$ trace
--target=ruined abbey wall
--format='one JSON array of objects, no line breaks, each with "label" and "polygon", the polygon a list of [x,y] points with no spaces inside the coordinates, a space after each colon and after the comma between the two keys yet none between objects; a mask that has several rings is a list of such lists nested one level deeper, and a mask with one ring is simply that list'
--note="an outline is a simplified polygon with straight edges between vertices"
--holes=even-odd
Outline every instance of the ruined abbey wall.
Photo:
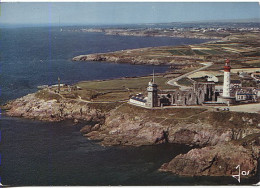
[{"label": "ruined abbey wall", "polygon": [[194,83],[194,85],[192,89],[182,91],[177,89],[178,90],[168,91],[167,92],[161,91],[161,92],[158,96],[158,102],[159,106],[174,105],[197,105],[201,104],[206,101],[215,101],[215,84],[213,83]]}]

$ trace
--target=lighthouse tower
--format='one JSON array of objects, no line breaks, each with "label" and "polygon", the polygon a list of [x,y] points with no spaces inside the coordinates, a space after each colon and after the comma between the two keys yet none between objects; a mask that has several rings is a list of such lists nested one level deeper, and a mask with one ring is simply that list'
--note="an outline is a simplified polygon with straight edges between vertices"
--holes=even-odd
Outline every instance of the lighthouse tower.
[{"label": "lighthouse tower", "polygon": [[231,94],[230,89],[231,91],[230,82],[230,69],[231,71],[230,61],[228,60],[227,59],[224,67],[224,75],[223,88],[223,92],[222,96],[218,96],[217,101],[217,102],[222,103],[224,103],[228,105],[236,102],[236,98],[233,96],[231,96]]},{"label": "lighthouse tower", "polygon": [[230,62],[227,58],[224,68],[224,75],[223,90],[223,94],[222,96],[226,98],[230,98],[231,97],[230,94],[230,72],[231,68],[230,66]]},{"label": "lighthouse tower", "polygon": [[150,108],[158,106],[157,95],[157,84],[155,84],[154,76],[154,72],[153,74],[153,77],[152,82],[151,80],[148,84],[147,90],[148,94],[146,104],[146,106]]}]

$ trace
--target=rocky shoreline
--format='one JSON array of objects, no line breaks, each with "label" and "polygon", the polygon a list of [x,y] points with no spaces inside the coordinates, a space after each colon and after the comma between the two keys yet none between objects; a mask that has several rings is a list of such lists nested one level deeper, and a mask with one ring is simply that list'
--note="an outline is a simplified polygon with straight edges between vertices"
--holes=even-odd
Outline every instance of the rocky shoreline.
[{"label": "rocky shoreline", "polygon": [[[72,61],[96,61],[100,62],[101,61],[117,63],[124,64],[124,63],[128,64],[139,65],[163,65],[172,66],[176,65],[181,66],[195,66],[194,62],[202,62],[204,61],[204,57],[200,56],[187,55],[183,56],[179,55],[180,56],[174,56],[170,54],[162,54],[165,53],[170,53],[168,49],[169,47],[149,47],[147,48],[133,49],[104,53],[100,53],[84,55],[80,55],[72,58]],[[161,51],[165,51],[161,54],[154,55],[155,52],[159,52]]]},{"label": "rocky shoreline", "polygon": [[209,146],[199,149],[193,149],[186,154],[182,155],[183,154],[179,155],[172,160],[168,163],[163,164],[159,170],[166,172],[170,172],[184,176],[230,176],[237,173],[236,166],[239,165],[241,169],[246,169],[246,171],[249,171],[249,175],[255,174],[257,169],[257,156],[251,157],[256,154],[247,149],[241,146],[228,143],[226,144],[220,144],[213,146]]},{"label": "rocky shoreline", "polygon": [[260,157],[260,114],[255,114],[232,112],[217,112],[213,110],[197,109],[164,109],[150,110],[130,105],[126,103],[121,103],[104,112],[101,108],[97,108],[90,103],[69,99],[59,98],[47,100],[39,98],[36,92],[10,102],[5,105],[7,115],[47,121],[52,121],[73,120],[75,124],[80,121],[87,122],[95,122],[93,126],[87,125],[81,129],[81,133],[90,139],[99,140],[102,145],[110,145],[114,146],[118,145],[131,146],[162,144],[166,142],[184,144],[192,146],[199,146],[200,148],[193,149],[186,154],[179,155],[167,163],[162,165],[159,171],[165,171],[184,176],[199,176],[203,175],[214,176],[230,176],[237,171],[235,168],[238,164],[244,169],[250,172],[248,177],[256,175],[257,169],[257,162]]},{"label": "rocky shoreline", "polygon": [[[170,65],[173,63],[169,63],[168,59],[159,61],[154,59],[145,59],[141,57],[122,56],[118,54],[110,53],[100,53],[96,54],[82,55],[77,56],[72,59],[74,61],[104,61],[116,63],[125,63],[137,65]],[[127,50],[124,52],[129,53],[130,50]]]},{"label": "rocky shoreline", "polygon": [[6,109],[6,114],[10,116],[27,118],[30,119],[35,119],[39,120],[44,121],[56,122],[64,120],[72,120],[76,123],[79,121],[83,121],[90,122],[88,121],[98,122],[103,122],[106,114],[97,109],[89,107],[86,102],[78,102],[72,99],[65,99],[63,98],[47,100],[43,99],[37,97],[37,93],[32,93],[20,98],[13,101],[8,102],[2,109]]},{"label": "rocky shoreline", "polygon": [[[227,124],[217,125],[219,122],[214,123],[208,122],[204,115],[213,118],[218,112],[198,112],[197,117],[190,122],[189,118],[181,119],[171,123],[162,123],[149,119],[149,115],[145,114],[138,114],[133,112],[139,107],[132,107],[128,106],[127,108],[135,108],[131,113],[122,113],[122,109],[118,109],[110,114],[102,126],[99,131],[91,131],[85,135],[91,139],[101,140],[102,145],[133,145],[138,146],[145,145],[149,145],[168,142],[173,143],[185,144],[191,146],[197,146],[201,147],[190,151],[186,154],[180,155],[176,157],[168,163],[162,165],[159,171],[165,171],[180,175],[191,176],[199,176],[203,175],[214,176],[230,176],[236,172],[235,168],[239,163],[242,168],[250,172],[248,176],[252,176],[256,174],[259,157],[260,147],[260,130],[258,126],[260,121],[260,116],[255,117],[245,113],[235,113],[231,114],[227,113],[221,114],[222,118],[227,121]],[[238,118],[238,122],[244,120],[244,124],[238,126],[234,118]],[[167,113],[173,112],[177,113],[175,109],[164,112]],[[147,112],[152,116],[158,112]],[[163,135],[167,131],[167,138]]]}]

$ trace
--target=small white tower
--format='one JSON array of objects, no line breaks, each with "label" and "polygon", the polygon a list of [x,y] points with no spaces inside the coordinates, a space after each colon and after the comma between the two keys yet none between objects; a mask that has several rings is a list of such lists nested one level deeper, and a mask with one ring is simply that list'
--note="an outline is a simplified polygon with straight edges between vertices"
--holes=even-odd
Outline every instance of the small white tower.
[{"label": "small white tower", "polygon": [[230,66],[230,62],[227,58],[226,63],[224,67],[224,75],[223,90],[223,94],[222,96],[226,98],[230,98],[230,72],[231,68]]},{"label": "small white tower", "polygon": [[157,86],[154,81],[155,81],[154,78],[154,71],[153,73],[153,77],[152,81],[149,82],[148,85],[147,89],[148,95],[146,103],[146,106],[150,108],[158,106],[157,91]]}]

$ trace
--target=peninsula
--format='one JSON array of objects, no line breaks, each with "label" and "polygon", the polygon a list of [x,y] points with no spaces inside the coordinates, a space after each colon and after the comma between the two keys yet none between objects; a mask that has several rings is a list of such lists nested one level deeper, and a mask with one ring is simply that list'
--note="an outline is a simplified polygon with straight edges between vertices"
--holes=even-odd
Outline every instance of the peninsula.
[{"label": "peninsula", "polygon": [[[185,154],[181,154],[167,163],[163,164],[159,170],[185,176],[230,176],[235,172],[238,164],[249,172],[248,177],[256,175],[260,157],[260,104],[256,102],[251,104],[240,103],[239,105],[230,106],[229,110],[222,110],[228,107],[224,105],[202,105],[159,107],[151,109],[135,106],[128,103],[129,98],[139,93],[145,93],[148,82],[152,79],[151,75],[145,77],[123,78],[111,80],[91,81],[80,82],[72,86],[62,85],[46,86],[37,92],[9,102],[4,106],[7,115],[49,121],[73,120],[75,124],[80,122],[86,124],[81,129],[82,134],[90,139],[97,140],[104,145],[114,145],[135,146],[174,143],[184,144],[196,147]],[[214,74],[222,85],[223,70],[223,61],[228,58],[232,63],[232,67],[236,72],[231,73],[231,77],[236,79],[243,70],[250,69],[256,76],[260,63],[260,33],[256,31],[243,32],[237,31],[226,34],[220,40],[197,45],[149,48],[125,50],[116,52],[97,54],[81,55],[73,58],[74,61],[103,61],[119,63],[166,65],[170,66],[167,73],[153,75],[160,90],[176,89],[182,86],[190,87],[192,81],[202,81],[206,79],[205,75]],[[259,87],[259,83],[253,79],[242,82],[246,85],[255,84],[254,87]],[[208,62],[212,63],[204,70],[200,69]],[[173,79],[177,84],[168,84]]]}]

